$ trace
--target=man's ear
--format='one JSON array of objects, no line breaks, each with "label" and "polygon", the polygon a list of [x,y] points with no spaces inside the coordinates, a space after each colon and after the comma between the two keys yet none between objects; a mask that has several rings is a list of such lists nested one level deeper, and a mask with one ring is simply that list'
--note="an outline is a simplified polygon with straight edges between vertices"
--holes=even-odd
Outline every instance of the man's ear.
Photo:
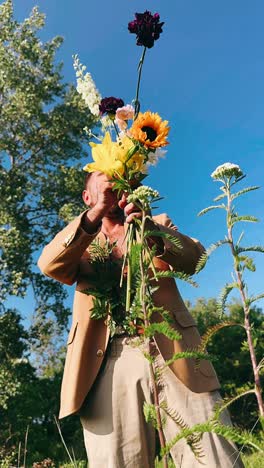
[{"label": "man's ear", "polygon": [[83,200],[86,206],[89,207],[90,207],[90,203],[91,201],[89,192],[85,189],[84,191],[83,189],[82,196]]}]

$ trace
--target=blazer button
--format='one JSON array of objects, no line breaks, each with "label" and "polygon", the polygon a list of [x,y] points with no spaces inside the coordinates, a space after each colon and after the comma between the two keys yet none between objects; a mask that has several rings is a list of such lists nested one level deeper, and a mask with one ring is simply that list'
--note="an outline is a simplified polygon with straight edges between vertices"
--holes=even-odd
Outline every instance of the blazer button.
[{"label": "blazer button", "polygon": [[97,353],[97,357],[103,357],[104,355],[104,351],[102,349],[98,349],[96,355]]}]

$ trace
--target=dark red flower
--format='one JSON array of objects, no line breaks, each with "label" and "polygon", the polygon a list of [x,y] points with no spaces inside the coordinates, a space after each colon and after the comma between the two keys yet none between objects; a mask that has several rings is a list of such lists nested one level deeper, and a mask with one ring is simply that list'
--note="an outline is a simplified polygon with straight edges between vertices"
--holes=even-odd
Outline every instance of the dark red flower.
[{"label": "dark red flower", "polygon": [[106,114],[108,114],[115,115],[117,109],[124,106],[124,102],[122,99],[113,97],[107,97],[102,99],[100,104],[99,107],[99,108],[101,115]]},{"label": "dark red flower", "polygon": [[131,33],[136,34],[137,38],[137,45],[144,46],[148,48],[152,48],[155,40],[159,39],[160,35],[162,32],[162,27],[164,24],[164,22],[159,22],[160,18],[158,12],[152,15],[151,12],[146,10],[144,13],[135,13],[135,20],[128,23],[128,29]]}]

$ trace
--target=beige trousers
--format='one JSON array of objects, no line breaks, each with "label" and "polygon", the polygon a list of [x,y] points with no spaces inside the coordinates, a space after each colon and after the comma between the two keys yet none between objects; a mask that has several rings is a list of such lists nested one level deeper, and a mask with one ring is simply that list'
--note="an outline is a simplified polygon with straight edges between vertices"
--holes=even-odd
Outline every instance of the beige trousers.
[{"label": "beige trousers", "polygon": [[[108,356],[86,400],[81,412],[81,419],[89,464],[89,468],[154,468],[156,434],[155,430],[151,424],[146,423],[143,412],[144,400],[153,404],[153,399],[148,362],[140,349],[133,347],[133,339],[125,338],[114,338]],[[189,426],[205,421],[211,416],[215,403],[221,398],[217,391],[199,394],[193,393],[180,382],[169,368],[165,368],[159,393],[160,401],[166,400],[168,407],[175,409],[183,418]],[[244,466],[239,456],[235,445],[221,437],[211,433],[205,433],[201,441],[204,456],[198,461],[184,439],[180,441],[171,449],[171,455],[176,467],[187,468],[197,468],[203,466],[209,468],[240,468]],[[169,416],[165,423],[164,431],[167,443],[181,430]],[[223,415],[222,422],[228,425],[232,423],[226,411]],[[162,364],[162,357],[156,352],[156,365]]]}]

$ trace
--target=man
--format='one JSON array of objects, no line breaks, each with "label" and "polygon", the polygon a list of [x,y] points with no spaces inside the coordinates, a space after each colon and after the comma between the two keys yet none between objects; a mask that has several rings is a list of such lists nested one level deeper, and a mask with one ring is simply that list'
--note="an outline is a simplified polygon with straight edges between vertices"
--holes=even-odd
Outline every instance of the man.
[{"label": "man", "polygon": [[[43,273],[70,286],[76,282],[72,324],[67,343],[68,347],[62,384],[60,418],[78,412],[81,416],[90,468],[150,468],[154,467],[155,449],[155,429],[144,421],[143,401],[153,402],[153,389],[150,382],[148,363],[141,350],[133,345],[133,339],[123,335],[114,337],[109,345],[109,330],[105,319],[91,319],[92,297],[84,293],[94,269],[89,261],[89,246],[96,238],[103,244],[108,240],[115,243],[113,254],[116,258],[121,258],[124,252],[124,242],[127,225],[142,215],[133,203],[128,203],[125,194],[118,203],[116,192],[112,191],[112,184],[103,173],[95,172],[87,177],[83,198],[84,202],[89,208],[59,233],[43,251],[38,264]],[[166,401],[168,407],[177,412],[190,427],[211,417],[214,405],[219,399],[219,382],[210,361],[202,360],[197,370],[193,359],[179,359],[163,372],[163,384],[159,390],[160,401]],[[155,336],[154,352],[155,364],[159,366],[176,352],[194,348],[199,344],[200,339],[195,322],[186,308],[173,279],[167,278],[161,280],[154,299],[157,306],[163,306],[171,315],[175,327],[183,338],[179,341],[172,341],[162,335]],[[180,233],[165,214],[151,218],[156,230],[169,233],[180,240],[182,249],[177,252],[170,241],[156,237],[148,241],[156,244],[155,267],[162,270],[174,269],[190,274],[194,273],[196,265],[204,249],[198,241]],[[204,435],[202,440],[203,456],[201,461],[207,468],[222,467],[243,467],[235,446],[222,438],[210,433]],[[171,455],[177,467],[191,468],[201,466],[184,440],[172,447]],[[163,431],[168,443],[181,428],[168,417]],[[229,416],[224,412],[223,423],[230,424]]]}]

